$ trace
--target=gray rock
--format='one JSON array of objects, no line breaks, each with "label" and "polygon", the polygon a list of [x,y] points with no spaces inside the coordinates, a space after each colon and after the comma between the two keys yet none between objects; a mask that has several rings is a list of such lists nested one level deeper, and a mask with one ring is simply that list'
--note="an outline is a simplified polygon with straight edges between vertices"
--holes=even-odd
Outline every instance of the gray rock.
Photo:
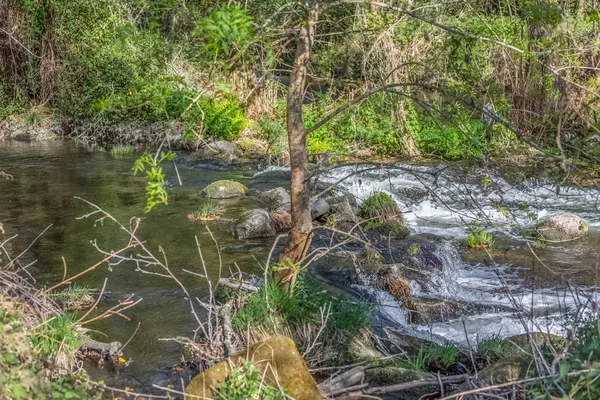
[{"label": "gray rock", "polygon": [[272,207],[277,208],[290,204],[290,195],[284,188],[278,187],[277,188],[258,193],[259,198],[267,203]]},{"label": "gray rock", "polygon": [[244,239],[264,237],[275,236],[276,232],[272,225],[268,212],[264,209],[253,209],[242,214],[236,223],[234,230],[235,236],[240,239]]},{"label": "gray rock", "polygon": [[230,164],[238,162],[234,145],[226,141],[213,141],[208,143],[192,154],[190,158],[198,160],[209,160],[217,162],[221,164]]},{"label": "gray rock", "polygon": [[358,212],[358,206],[356,198],[353,194],[348,193],[343,195],[334,197],[330,197],[326,199],[326,200],[330,207],[330,213],[335,214],[342,214],[356,215]]},{"label": "gray rock", "polygon": [[220,199],[238,197],[244,197],[247,190],[245,186],[238,182],[227,180],[220,180],[212,183],[203,189],[202,193],[206,198]]},{"label": "gray rock", "polygon": [[318,218],[324,215],[328,212],[330,207],[327,201],[326,201],[322,199],[316,199],[318,200],[313,200],[311,204],[311,215],[313,220]]},{"label": "gray rock", "polygon": [[581,238],[587,235],[588,231],[588,222],[574,214],[567,212],[557,214],[553,215],[543,220],[534,227],[534,232],[536,236],[543,240],[550,242],[566,242]]}]

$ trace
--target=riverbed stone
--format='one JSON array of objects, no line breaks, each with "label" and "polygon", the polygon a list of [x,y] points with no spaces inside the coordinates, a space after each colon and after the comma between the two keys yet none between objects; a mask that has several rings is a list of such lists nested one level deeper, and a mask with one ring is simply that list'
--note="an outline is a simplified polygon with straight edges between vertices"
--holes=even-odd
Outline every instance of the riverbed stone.
[{"label": "riverbed stone", "polygon": [[229,180],[220,180],[212,183],[205,187],[202,192],[203,195],[208,198],[219,199],[239,197],[245,196],[247,189],[244,185],[238,182]]},{"label": "riverbed stone", "polygon": [[517,381],[518,380],[524,378],[529,368],[530,361],[520,357],[506,357],[482,369],[478,374],[480,381],[485,385],[490,385],[499,384]]},{"label": "riverbed stone", "polygon": [[325,199],[330,207],[329,212],[333,214],[351,215],[353,216],[358,214],[358,206],[356,198],[353,194],[347,193],[342,195],[338,196],[329,197]]},{"label": "riverbed stone", "polygon": [[276,208],[281,208],[282,206],[289,205],[291,200],[288,191],[281,187],[278,187],[273,189],[261,192],[258,193],[258,197],[270,206]]},{"label": "riverbed stone", "polygon": [[318,218],[324,215],[328,212],[330,207],[328,203],[328,202],[323,199],[316,199],[311,202],[311,216],[313,220]]},{"label": "riverbed stone", "polygon": [[588,222],[582,218],[570,212],[563,212],[561,213],[555,214],[543,220],[534,227],[534,232],[536,236],[545,241],[552,242],[566,242],[575,240],[586,236],[588,232]]},{"label": "riverbed stone", "polygon": [[297,400],[318,400],[322,399],[315,382],[294,343],[290,338],[282,335],[276,335],[262,342],[255,343],[236,355],[210,368],[194,378],[185,389],[186,394],[211,399],[216,394],[219,384],[227,379],[233,367],[238,367],[244,359],[253,361],[267,383],[284,388],[286,395]]},{"label": "riverbed stone", "polygon": [[277,233],[272,224],[268,211],[264,209],[255,209],[246,212],[240,216],[235,225],[234,232],[235,236],[240,239],[245,239],[274,236]]},{"label": "riverbed stone", "polygon": [[232,143],[221,140],[213,141],[207,143],[196,151],[197,152],[192,153],[190,157],[195,160],[207,160],[214,161],[220,164],[232,164],[237,162],[238,160],[236,156],[236,148]]},{"label": "riverbed stone", "polygon": [[565,346],[567,342],[564,337],[543,332],[532,332],[512,336],[507,338],[506,340],[525,350],[525,351],[529,351],[531,347],[531,341],[533,341],[536,345],[541,346],[548,346],[552,347],[555,351],[561,351]]}]

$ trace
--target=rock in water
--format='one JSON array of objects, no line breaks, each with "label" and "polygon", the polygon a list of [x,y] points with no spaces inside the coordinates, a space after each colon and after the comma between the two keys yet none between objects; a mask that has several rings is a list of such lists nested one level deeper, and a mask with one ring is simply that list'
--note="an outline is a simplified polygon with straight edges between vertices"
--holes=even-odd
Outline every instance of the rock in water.
[{"label": "rock in water", "polygon": [[279,208],[285,205],[289,205],[291,200],[290,199],[290,195],[284,188],[278,187],[277,188],[265,191],[258,194],[259,198],[267,203],[272,207]]},{"label": "rock in water", "polygon": [[313,220],[318,218],[326,214],[329,210],[329,205],[326,200],[320,199],[316,199],[318,200],[314,200],[311,204],[311,216]]},{"label": "rock in water", "polygon": [[215,161],[220,164],[232,164],[238,162],[235,152],[235,148],[233,144],[229,142],[220,140],[222,141],[216,141],[210,142],[196,151],[191,156],[192,159],[201,160],[208,160]]},{"label": "rock in water", "polygon": [[255,362],[257,368],[264,377],[266,383],[283,387],[287,396],[297,400],[321,400],[322,398],[312,377],[303,359],[299,353],[293,341],[288,337],[281,335],[276,335],[263,342],[255,343],[235,356],[216,365],[197,376],[189,383],[185,390],[186,394],[209,399],[215,395],[219,384],[227,379],[232,368],[240,365],[242,360],[251,360]]},{"label": "rock in water", "polygon": [[274,236],[276,232],[273,226],[268,212],[264,209],[255,209],[246,212],[240,216],[235,226],[234,231],[235,236],[240,239],[246,239],[253,238]]},{"label": "rock in water", "polygon": [[553,215],[537,224],[534,228],[535,235],[541,239],[550,242],[566,242],[581,238],[587,235],[588,231],[588,222],[574,214],[567,212],[557,214]]},{"label": "rock in water", "polygon": [[220,199],[238,197],[244,197],[247,190],[246,186],[245,186],[238,182],[227,180],[220,180],[210,184],[203,189],[202,193],[206,198]]}]

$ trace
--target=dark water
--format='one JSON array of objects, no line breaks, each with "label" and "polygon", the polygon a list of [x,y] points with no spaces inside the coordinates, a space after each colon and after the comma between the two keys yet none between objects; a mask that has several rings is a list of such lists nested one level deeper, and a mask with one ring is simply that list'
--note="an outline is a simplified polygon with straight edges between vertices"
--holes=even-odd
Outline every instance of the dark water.
[{"label": "dark water", "polygon": [[[268,182],[250,179],[255,172],[250,169],[226,171],[178,160],[178,166],[184,186],[179,186],[172,165],[164,166],[169,184],[169,206],[156,206],[150,214],[144,214],[145,198],[145,183],[143,178],[133,176],[131,168],[138,153],[116,158],[103,151],[92,151],[71,142],[52,142],[38,143],[2,142],[0,146],[0,170],[13,176],[12,180],[0,180],[0,219],[6,232],[4,238],[19,234],[11,243],[13,254],[21,253],[44,229],[49,228],[22,259],[23,264],[38,260],[28,269],[40,286],[52,285],[62,279],[64,256],[70,277],[95,264],[104,257],[95,250],[91,243],[94,239],[103,250],[117,250],[126,246],[128,237],[111,222],[95,223],[96,217],[80,220],[76,219],[92,210],[89,206],[74,197],[80,197],[97,204],[125,225],[132,216],[143,217],[138,234],[159,257],[158,246],[163,247],[172,270],[187,288],[193,298],[207,296],[207,284],[201,278],[185,273],[181,269],[200,272],[201,266],[194,237],[199,239],[210,275],[217,278],[219,265],[216,247],[202,222],[188,222],[187,214],[193,212],[200,201],[199,190],[211,182],[220,179],[234,179],[255,188],[276,185],[271,176]],[[131,321],[115,316],[85,326],[96,331],[98,340],[126,342],[140,323],[139,331],[125,350],[125,357],[134,361],[121,374],[129,378],[134,377],[144,386],[159,367],[175,364],[181,360],[182,352],[179,344],[158,340],[178,336],[192,337],[196,324],[181,290],[171,279],[136,272],[134,265],[123,263],[110,269],[105,264],[76,280],[77,284],[99,289],[104,279],[108,278],[106,290],[110,293],[100,304],[99,311],[109,308],[133,294],[135,299],[143,299],[138,305],[125,312]],[[227,233],[230,222],[213,221],[209,225],[223,251],[223,268],[227,276],[235,261],[243,271],[259,273],[258,260],[264,260],[270,242],[266,240],[239,241]],[[245,210],[259,205],[251,198],[220,201],[225,210],[224,219],[235,218]],[[105,372],[91,370],[93,378],[105,378]]]}]

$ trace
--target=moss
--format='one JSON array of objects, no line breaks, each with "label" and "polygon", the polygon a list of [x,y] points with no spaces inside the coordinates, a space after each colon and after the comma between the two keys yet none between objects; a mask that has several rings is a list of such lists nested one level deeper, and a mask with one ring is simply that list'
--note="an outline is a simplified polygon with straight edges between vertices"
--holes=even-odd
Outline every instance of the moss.
[{"label": "moss", "polygon": [[423,378],[423,373],[408,369],[392,366],[385,366],[367,370],[366,375],[366,380],[373,386],[383,386],[396,384],[418,380]]},{"label": "moss", "polygon": [[212,183],[203,189],[202,193],[205,197],[218,199],[227,198],[238,197],[242,197],[247,193],[248,188],[242,184],[238,182],[229,180],[220,180]]}]

